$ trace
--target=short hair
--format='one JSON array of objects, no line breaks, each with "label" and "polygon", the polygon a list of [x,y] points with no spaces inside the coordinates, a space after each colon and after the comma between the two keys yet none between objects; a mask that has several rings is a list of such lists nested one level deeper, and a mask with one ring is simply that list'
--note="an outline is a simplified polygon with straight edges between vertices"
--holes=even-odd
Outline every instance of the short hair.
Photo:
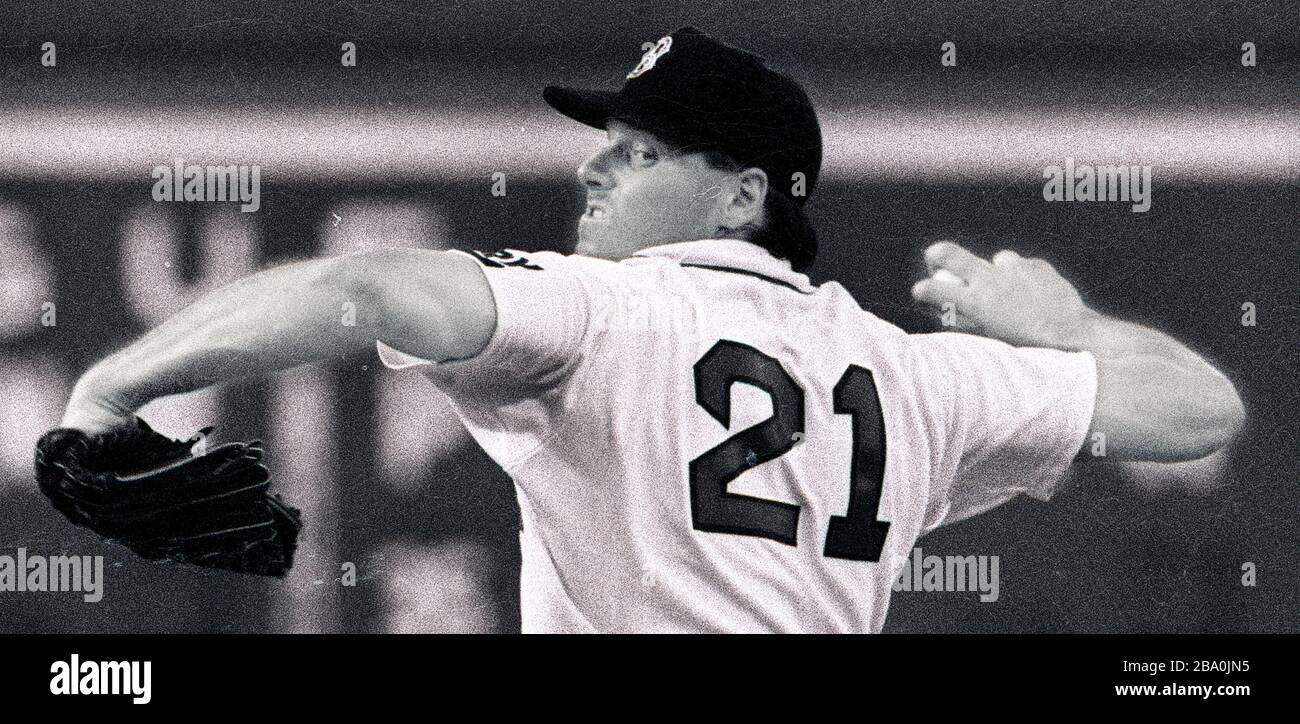
[{"label": "short hair", "polygon": [[[757,228],[749,224],[744,229],[747,233],[746,240],[763,248],[778,258],[790,260],[794,271],[804,271],[814,263],[817,253],[817,240],[816,231],[802,209],[795,205],[792,199],[784,194],[773,191],[770,184],[764,201],[765,223]],[[702,151],[704,159],[711,167],[729,171],[737,172],[747,168],[725,153],[714,149]]]}]

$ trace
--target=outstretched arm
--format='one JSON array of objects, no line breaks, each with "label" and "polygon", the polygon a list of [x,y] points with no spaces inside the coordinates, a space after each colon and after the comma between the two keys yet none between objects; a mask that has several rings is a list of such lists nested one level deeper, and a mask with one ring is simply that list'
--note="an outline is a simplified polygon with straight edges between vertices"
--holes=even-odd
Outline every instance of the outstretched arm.
[{"label": "outstretched arm", "polygon": [[1000,251],[989,262],[950,242],[939,242],[926,250],[925,259],[933,275],[914,285],[913,297],[942,309],[949,304],[960,329],[1016,345],[1091,352],[1097,360],[1098,389],[1091,431],[1106,434],[1107,458],[1170,462],[1199,459],[1226,445],[1244,424],[1244,407],[1232,382],[1196,353],[1160,331],[1101,315],[1087,308],[1072,285],[1042,259],[1026,259],[1011,251]]},{"label": "outstretched arm", "polygon": [[[151,400],[255,374],[274,371],[363,350],[381,339],[411,354],[437,361],[472,357],[484,348],[495,330],[496,312],[487,282],[477,264],[461,255],[429,250],[397,249],[293,263],[256,273],[202,297],[134,343],[102,360],[82,376],[75,386],[61,425],[93,432],[105,431],[132,419],[133,411]],[[353,305],[355,324],[344,324],[348,304]]]}]

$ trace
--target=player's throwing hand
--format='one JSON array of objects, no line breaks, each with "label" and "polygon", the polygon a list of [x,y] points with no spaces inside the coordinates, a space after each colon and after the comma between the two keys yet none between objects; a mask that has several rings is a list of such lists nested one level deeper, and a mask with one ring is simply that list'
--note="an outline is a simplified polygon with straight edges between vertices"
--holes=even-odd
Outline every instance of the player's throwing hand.
[{"label": "player's throwing hand", "polygon": [[1041,259],[1023,257],[1011,250],[998,251],[988,262],[953,242],[943,241],[929,246],[923,254],[931,276],[916,283],[912,289],[912,296],[919,301],[956,312],[956,325],[963,330],[1001,340],[1013,345],[1065,349],[1078,349],[1084,347],[1089,319],[1095,315],[1084,304],[1077,290],[1047,262]]}]

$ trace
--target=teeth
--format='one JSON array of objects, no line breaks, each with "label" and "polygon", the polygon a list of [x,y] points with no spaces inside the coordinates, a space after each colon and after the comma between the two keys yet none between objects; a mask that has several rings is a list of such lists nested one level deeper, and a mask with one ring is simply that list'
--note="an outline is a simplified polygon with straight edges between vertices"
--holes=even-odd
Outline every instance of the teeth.
[{"label": "teeth", "polygon": [[606,213],[604,209],[593,207],[588,210],[588,215],[594,219],[599,219],[604,218]]}]

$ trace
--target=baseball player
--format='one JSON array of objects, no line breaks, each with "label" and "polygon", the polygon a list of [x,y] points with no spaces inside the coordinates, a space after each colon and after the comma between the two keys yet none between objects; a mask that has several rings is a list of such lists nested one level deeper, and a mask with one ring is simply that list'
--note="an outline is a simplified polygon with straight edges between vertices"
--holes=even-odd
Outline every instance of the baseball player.
[{"label": "baseball player", "polygon": [[[91,369],[76,384],[62,425],[96,435],[135,423],[134,410],[155,398],[376,346],[388,367],[417,369],[444,394],[475,439],[515,481],[523,518],[521,603],[525,632],[701,631],[878,632],[884,624],[893,583],[916,540],[936,527],[978,514],[1022,494],[1048,501],[1066,469],[1101,434],[1110,459],[1173,461],[1197,459],[1225,446],[1243,423],[1243,407],[1231,381],[1166,334],[1095,313],[1047,262],[1003,250],[987,260],[947,241],[924,250],[930,274],[911,290],[918,300],[955,313],[961,332],[910,335],[863,310],[839,283],[813,285],[802,271],[814,261],[817,243],[802,209],[816,185],[823,148],[816,114],[800,85],[754,56],[687,27],[663,38],[640,59],[619,92],[547,87],[543,96],[557,111],[606,133],[608,141],[578,169],[587,196],[574,254],[397,249],[300,262],[260,272],[214,292]],[[344,303],[356,304],[358,324],[339,324]]]}]

